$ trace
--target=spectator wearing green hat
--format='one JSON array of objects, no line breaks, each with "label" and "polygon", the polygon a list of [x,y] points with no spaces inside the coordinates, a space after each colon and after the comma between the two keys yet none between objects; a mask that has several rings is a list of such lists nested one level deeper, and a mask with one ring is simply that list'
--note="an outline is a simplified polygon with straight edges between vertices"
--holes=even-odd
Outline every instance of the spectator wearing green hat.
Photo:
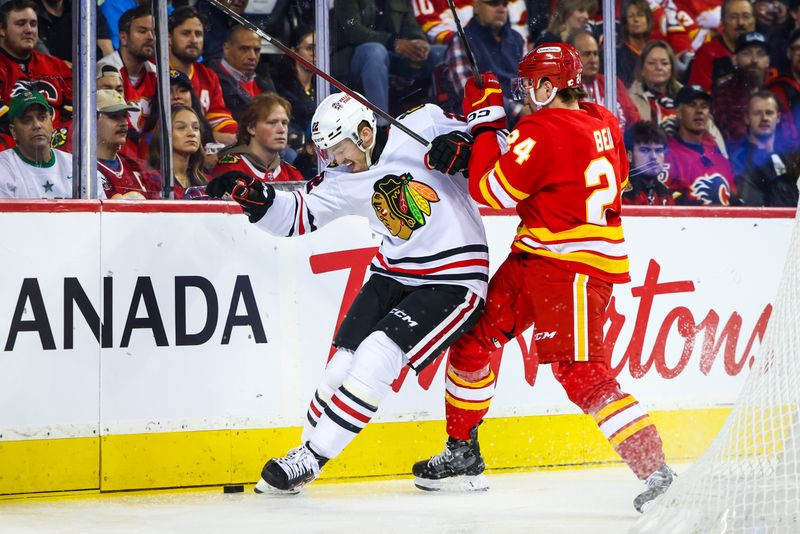
[{"label": "spectator wearing green hat", "polygon": [[40,92],[26,90],[18,93],[11,98],[8,115],[10,123],[10,131],[16,143],[13,149],[0,152],[0,198],[22,199],[59,198],[72,198],[72,155],[51,148],[54,110]]}]

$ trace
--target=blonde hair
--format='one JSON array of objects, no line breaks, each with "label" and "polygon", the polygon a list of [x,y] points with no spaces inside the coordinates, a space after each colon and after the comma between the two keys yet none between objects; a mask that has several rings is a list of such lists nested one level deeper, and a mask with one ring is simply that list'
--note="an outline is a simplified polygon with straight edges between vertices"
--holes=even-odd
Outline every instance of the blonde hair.
[{"label": "blonde hair", "polygon": [[291,115],[292,107],[289,101],[275,93],[270,92],[258,95],[251,99],[245,107],[238,119],[238,143],[246,145],[250,143],[252,137],[248,130],[259,122],[266,119],[270,114],[275,106],[282,106],[291,120]]}]

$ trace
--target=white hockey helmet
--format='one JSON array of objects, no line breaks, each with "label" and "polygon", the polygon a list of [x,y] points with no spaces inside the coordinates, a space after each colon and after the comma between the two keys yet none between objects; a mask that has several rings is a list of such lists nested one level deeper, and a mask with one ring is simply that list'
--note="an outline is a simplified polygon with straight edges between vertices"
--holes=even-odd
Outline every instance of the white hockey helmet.
[{"label": "white hockey helmet", "polygon": [[325,98],[318,106],[312,118],[311,125],[311,133],[312,139],[322,159],[328,162],[327,150],[344,139],[351,139],[358,148],[369,155],[369,151],[372,147],[365,147],[359,133],[359,125],[365,120],[374,132],[376,128],[376,121],[374,113],[368,108],[346,93],[334,93]]}]

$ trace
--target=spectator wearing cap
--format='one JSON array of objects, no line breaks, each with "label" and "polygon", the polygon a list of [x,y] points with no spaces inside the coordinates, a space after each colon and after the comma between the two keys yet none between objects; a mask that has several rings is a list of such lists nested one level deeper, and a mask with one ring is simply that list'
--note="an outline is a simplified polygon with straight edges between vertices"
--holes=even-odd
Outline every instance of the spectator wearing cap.
[{"label": "spectator wearing cap", "polygon": [[630,167],[627,185],[622,194],[621,200],[623,204],[646,205],[674,205],[674,193],[663,183],[667,178],[667,171],[665,165],[665,158],[667,139],[665,132],[658,126],[651,122],[641,121],[632,125],[625,131],[624,140],[626,152]]},{"label": "spectator wearing cap", "polygon": [[[39,35],[41,42],[46,48],[48,53],[63,60],[73,62],[73,55],[72,0],[35,0],[39,26]],[[102,57],[113,52],[114,48],[110,39],[110,29],[102,11],[96,9],[96,35],[97,57]]]},{"label": "spectator wearing cap", "polygon": [[41,93],[33,91],[21,91],[11,99],[8,113],[11,133],[16,143],[15,148],[0,152],[0,198],[20,199],[61,198],[73,198],[72,171],[72,156],[64,152],[52,149],[50,145],[53,129],[53,118],[54,110]]},{"label": "spectator wearing cap", "polygon": [[170,15],[168,24],[171,68],[182,72],[190,79],[195,93],[198,97],[205,117],[211,125],[217,141],[226,145],[233,144],[236,140],[237,124],[225,104],[218,76],[214,71],[197,61],[202,52],[206,19],[195,8],[186,6],[178,9]]},{"label": "spectator wearing cap", "polygon": [[139,134],[143,131],[145,122],[151,113],[152,103],[156,93],[157,83],[156,65],[151,61],[155,51],[154,19],[148,6],[138,6],[123,13],[119,20],[118,26],[120,43],[118,50],[102,58],[99,64],[112,66],[118,70],[123,80],[124,94],[125,100],[139,109],[131,113],[131,124],[135,133]]},{"label": "spectator wearing cap", "polygon": [[56,127],[68,126],[71,121],[72,105],[72,69],[63,61],[53,56],[34,50],[38,39],[38,20],[35,3],[30,0],[11,0],[0,6],[0,103],[0,116],[15,91],[26,90],[43,93],[54,112],[53,122]]},{"label": "spectator wearing cap", "polygon": [[238,24],[231,31],[228,39],[223,46],[223,59],[206,61],[207,65],[218,75],[225,104],[236,119],[251,98],[265,92],[275,92],[275,87],[270,77],[259,74],[256,70],[259,64],[261,51],[261,40],[256,33]]},{"label": "spectator wearing cap", "polygon": [[731,57],[735,49],[735,44],[738,37],[743,34],[755,31],[755,19],[752,5],[749,0],[723,0],[721,8],[721,30],[719,35],[699,48],[690,67],[689,84],[700,85],[706,93],[711,91],[715,78],[728,73],[733,69]]},{"label": "spectator wearing cap", "polygon": [[97,90],[97,141],[98,173],[101,176],[106,197],[112,199],[138,200],[158,197],[157,187],[136,161],[120,153],[121,148],[126,144],[129,127],[128,113],[137,109],[125,101],[122,95],[115,91],[107,89]]},{"label": "spectator wearing cap", "polygon": [[789,72],[767,83],[766,88],[775,93],[779,100],[783,113],[782,123],[793,135],[796,140],[800,131],[800,29],[794,29],[791,34],[789,40],[789,46],[786,52],[790,63]]},{"label": "spectator wearing cap", "polygon": [[744,119],[747,127],[747,136],[731,151],[731,159],[739,201],[742,205],[753,206],[774,206],[795,207],[798,202],[797,178],[800,173],[800,156],[796,144],[783,142],[776,134],[780,118],[780,108],[778,100],[772,92],[761,90],[750,96]]},{"label": "spectator wearing cap", "polygon": [[735,52],[732,58],[735,69],[732,73],[719,81],[712,92],[712,113],[714,120],[721,132],[727,146],[740,143],[746,134],[746,126],[744,122],[744,118],[750,95],[763,88],[769,71],[769,58],[765,36],[758,32],[750,32],[741,35],[737,38]]},{"label": "spectator wearing cap", "polygon": [[730,205],[731,201],[733,181],[733,173],[729,162],[709,132],[711,96],[698,85],[686,85],[679,92],[675,100],[677,107],[677,134],[670,138],[667,145],[668,151],[666,159],[669,166],[669,175],[664,183],[678,194],[675,203],[686,205]]},{"label": "spectator wearing cap", "polygon": [[124,85],[122,77],[118,69],[114,66],[106,64],[98,63],[96,71],[96,90],[105,89],[113,90],[124,96]]}]

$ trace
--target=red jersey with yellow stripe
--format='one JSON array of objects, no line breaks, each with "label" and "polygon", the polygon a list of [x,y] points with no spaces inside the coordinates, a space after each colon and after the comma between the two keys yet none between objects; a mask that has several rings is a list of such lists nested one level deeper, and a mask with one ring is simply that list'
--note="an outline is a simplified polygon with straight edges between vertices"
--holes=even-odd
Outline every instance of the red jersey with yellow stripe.
[{"label": "red jersey with yellow stripe", "polygon": [[537,255],[566,270],[591,276],[613,283],[623,283],[630,280],[628,258],[620,216],[621,204],[620,195],[627,182],[628,164],[617,120],[607,109],[594,103],[580,102],[580,109],[545,108],[521,120],[507,138],[508,148],[503,154],[496,135],[480,134],[475,142],[469,168],[471,196],[479,202],[498,209],[515,207],[521,219],[511,251]]},{"label": "red jersey with yellow stripe", "polygon": [[194,62],[188,75],[192,84],[195,93],[200,101],[201,107],[214,132],[230,133],[237,134],[238,126],[225,104],[218,76],[214,71],[198,62]]}]

